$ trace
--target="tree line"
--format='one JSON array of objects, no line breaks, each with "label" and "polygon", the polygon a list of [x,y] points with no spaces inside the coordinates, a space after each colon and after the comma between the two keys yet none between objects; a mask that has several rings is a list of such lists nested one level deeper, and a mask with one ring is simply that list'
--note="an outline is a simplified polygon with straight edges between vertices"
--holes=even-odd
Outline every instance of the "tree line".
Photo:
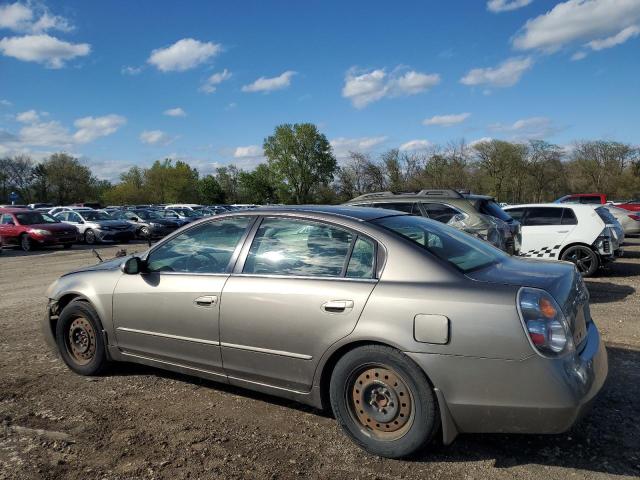
[{"label": "tree line", "polygon": [[640,198],[640,149],[629,144],[606,140],[576,141],[568,149],[538,139],[524,143],[499,140],[486,140],[471,145],[458,141],[417,152],[408,152],[392,149],[377,155],[354,151],[338,164],[328,139],[312,124],[279,125],[263,142],[265,161],[249,172],[231,165],[216,168],[214,173],[203,175],[184,161],[158,160],[149,168],[133,166],[114,183],[98,179],[78,159],[64,153],[57,153],[38,163],[24,154],[0,159],[0,203],[6,202],[10,192],[19,193],[21,203],[44,202],[63,204],[87,201],[98,201],[106,205],[172,203],[177,202],[210,204],[231,203],[278,203],[293,204],[316,203],[340,203],[362,194],[377,191],[407,192],[428,188],[453,188],[488,194],[508,203],[549,201],[568,193],[601,192],[613,199]]}]

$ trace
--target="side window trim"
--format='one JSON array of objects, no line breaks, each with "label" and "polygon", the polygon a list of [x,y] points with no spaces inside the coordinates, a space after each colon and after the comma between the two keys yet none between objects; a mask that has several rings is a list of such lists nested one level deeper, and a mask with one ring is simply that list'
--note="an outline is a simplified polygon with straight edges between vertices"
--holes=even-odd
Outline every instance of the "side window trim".
[{"label": "side window trim", "polygon": [[[337,225],[333,223],[318,219],[311,219],[297,216],[283,215],[261,215],[256,218],[254,223],[247,231],[247,235],[233,267],[229,273],[234,276],[264,277],[285,278],[304,278],[320,280],[332,280],[366,282],[377,282],[381,273],[378,269],[381,264],[381,260],[379,256],[382,251],[379,247],[379,243],[374,239],[350,228],[342,225]],[[264,220],[269,218],[280,219],[291,219],[303,221],[309,221],[324,224],[330,226],[344,229],[352,233],[353,238],[340,276],[336,277],[317,277],[293,275],[265,274],[244,273],[243,271],[248,255],[250,249],[260,226]],[[359,236],[372,242],[374,246],[374,277],[370,279],[352,278],[346,277],[346,272],[352,255],[355,242]]]}]

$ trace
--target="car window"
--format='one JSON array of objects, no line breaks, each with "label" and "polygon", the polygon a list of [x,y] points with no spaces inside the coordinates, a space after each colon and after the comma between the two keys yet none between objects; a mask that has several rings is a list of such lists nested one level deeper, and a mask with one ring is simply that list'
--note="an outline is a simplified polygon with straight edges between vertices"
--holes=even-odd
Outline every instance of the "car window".
[{"label": "car window", "polygon": [[462,212],[449,206],[444,204],[436,203],[422,203],[423,206],[427,212],[428,216],[432,219],[438,221],[442,223],[446,223],[450,221],[452,217]]},{"label": "car window", "polygon": [[78,223],[82,221],[81,217],[76,213],[72,212],[68,212],[67,216],[68,220],[69,221]]},{"label": "car window", "polygon": [[6,214],[2,216],[1,223],[6,225],[7,224],[14,224],[13,219],[11,215]]},{"label": "car window", "polygon": [[440,225],[430,220],[416,216],[393,216],[373,220],[372,223],[377,224],[413,242],[440,259],[449,263],[464,273],[483,268],[507,257],[507,254],[485,242],[463,232],[445,225]]},{"label": "car window", "polygon": [[599,196],[580,196],[579,199],[581,204],[601,204],[601,197]]},{"label": "car window", "polygon": [[523,226],[539,226],[560,225],[564,208],[544,207],[531,207],[527,209],[527,213],[524,219]]},{"label": "car window", "polygon": [[419,211],[416,206],[414,202],[385,202],[383,203],[374,203],[372,206],[376,208],[381,208],[399,211],[412,214],[419,214]]},{"label": "car window", "polygon": [[272,218],[266,218],[262,222],[253,241],[242,273],[324,277],[341,277],[353,235],[349,232],[339,228],[320,223],[294,219]]},{"label": "car window", "polygon": [[525,210],[524,208],[512,208],[507,210],[507,212],[510,216],[512,218],[518,221],[521,221]]},{"label": "car window", "polygon": [[218,221],[202,224],[188,230],[174,238],[164,243],[150,253],[147,262],[148,270],[152,272],[212,273],[225,273],[233,253],[238,243],[252,219],[251,217],[238,217],[236,218],[229,218]]},{"label": "car window", "polygon": [[353,278],[370,279],[374,277],[375,253],[375,247],[372,241],[361,237],[358,237],[356,241],[347,267],[346,276],[349,278]]},{"label": "car window", "polygon": [[563,225],[577,225],[577,220],[576,216],[574,212],[571,208],[564,208],[563,211],[561,223]]},{"label": "car window", "polygon": [[15,216],[21,225],[31,225],[51,223],[58,223],[58,220],[47,214],[43,214],[39,212],[25,212],[23,213],[16,213]]}]

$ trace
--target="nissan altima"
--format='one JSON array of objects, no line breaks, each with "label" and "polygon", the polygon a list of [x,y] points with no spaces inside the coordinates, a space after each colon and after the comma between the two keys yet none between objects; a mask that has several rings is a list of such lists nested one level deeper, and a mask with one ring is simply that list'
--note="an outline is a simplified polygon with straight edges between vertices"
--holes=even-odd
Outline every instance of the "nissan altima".
[{"label": "nissan altima", "polygon": [[373,454],[395,458],[409,455],[439,436],[446,445],[463,432],[559,433],[567,430],[586,412],[607,377],[607,354],[589,309],[588,292],[573,263],[516,258],[462,232],[429,219],[377,208],[315,206],[245,210],[209,217],[183,227],[142,254],[119,258],[63,275],[49,289],[43,327],[48,343],[58,351],[70,369],[82,375],[97,375],[112,361],[135,362],[198,376],[291,399],[320,408],[330,408],[347,436]]}]

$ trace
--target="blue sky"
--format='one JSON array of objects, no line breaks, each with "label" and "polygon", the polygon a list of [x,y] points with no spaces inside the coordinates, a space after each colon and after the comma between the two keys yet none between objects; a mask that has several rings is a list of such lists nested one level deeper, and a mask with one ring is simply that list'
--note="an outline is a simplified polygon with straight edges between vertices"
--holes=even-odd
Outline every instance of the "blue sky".
[{"label": "blue sky", "polygon": [[637,144],[640,119],[640,0],[491,0],[391,2],[274,1],[198,2],[127,1],[89,2],[79,1],[0,1],[0,155],[27,153],[38,159],[58,150],[77,155],[102,178],[114,179],[132,164],[145,166],[167,156],[188,161],[205,173],[230,162],[249,169],[261,161],[261,142],[280,123],[315,122],[332,142],[336,155],[342,159],[350,149],[374,153],[394,146],[413,151],[459,139],[471,142],[484,138],[523,140],[539,137],[565,146],[575,139],[605,138]]}]

